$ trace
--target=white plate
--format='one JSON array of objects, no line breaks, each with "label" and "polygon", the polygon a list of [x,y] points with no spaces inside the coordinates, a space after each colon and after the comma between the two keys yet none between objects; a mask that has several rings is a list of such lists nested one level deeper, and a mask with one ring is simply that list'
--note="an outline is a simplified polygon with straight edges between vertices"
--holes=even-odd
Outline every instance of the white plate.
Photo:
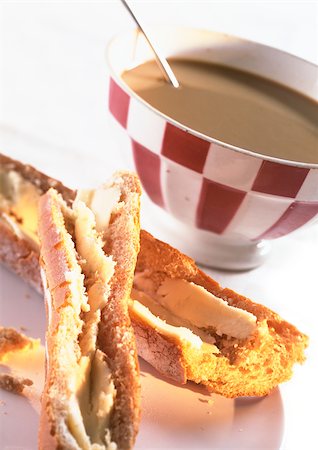
[{"label": "white plate", "polygon": [[[283,432],[284,415],[282,399],[278,389],[268,396],[260,399],[254,398],[244,398],[233,400],[223,398],[217,395],[210,395],[202,388],[191,383],[186,386],[180,386],[164,379],[147,363],[140,361],[141,367],[142,399],[142,420],[135,448],[140,449],[227,449],[269,449],[274,450],[280,448]],[[34,381],[34,385],[26,390],[26,397],[15,395],[2,391],[0,393],[0,448],[7,450],[35,450],[37,446],[37,434],[39,417],[40,395],[44,378],[44,350],[43,346],[34,354],[26,353],[22,358],[14,359],[14,366],[21,375],[29,377]],[[26,334],[33,337],[40,337],[43,344],[45,331],[45,312],[42,298],[17,277],[0,266],[0,316],[2,325],[25,329]],[[8,370],[7,366],[2,365],[1,370]]]}]

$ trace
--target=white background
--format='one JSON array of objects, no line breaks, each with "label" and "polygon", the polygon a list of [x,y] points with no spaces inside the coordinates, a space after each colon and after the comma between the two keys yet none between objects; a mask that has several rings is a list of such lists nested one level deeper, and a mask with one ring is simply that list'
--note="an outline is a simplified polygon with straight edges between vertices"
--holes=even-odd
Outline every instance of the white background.
[{"label": "white background", "polygon": [[[90,2],[63,1],[47,2],[7,1],[0,4],[0,151],[32,163],[46,172],[73,186],[96,184],[106,179],[115,169],[124,168],[125,163],[117,152],[114,135],[107,116],[107,99],[108,75],[105,59],[106,44],[114,34],[133,26],[127,14],[118,1]],[[318,449],[316,411],[318,369],[317,331],[318,273],[318,225],[276,242],[272,252],[264,265],[253,271],[239,274],[211,271],[212,275],[220,282],[276,310],[311,336],[311,343],[306,364],[296,369],[294,379],[280,388],[284,413],[279,416],[284,422],[284,436],[281,450]],[[147,24],[156,23],[180,24],[211,29],[237,35],[277,47],[318,64],[318,2],[262,1],[245,2],[239,1],[139,1],[133,3],[138,14]],[[0,277],[1,320],[12,326],[12,316],[5,315],[4,291],[8,292],[9,275],[3,270]],[[156,443],[157,448],[164,448],[171,444],[162,423],[162,441]],[[280,448],[275,444],[267,444],[266,440],[256,448]],[[191,448],[209,448],[197,439]],[[150,443],[140,439],[137,444],[142,448],[150,448]],[[256,417],[250,412],[246,419],[252,424]],[[270,423],[268,428],[260,433],[271,435],[272,429]],[[144,220],[151,222],[144,209]],[[5,444],[14,445],[12,437]],[[227,448],[224,440],[218,447]],[[24,449],[32,449],[26,441]],[[141,439],[146,435],[141,428]],[[16,282],[10,278],[10,287]],[[10,404],[10,397],[6,396],[6,402]],[[0,409],[0,421],[4,417]]]}]

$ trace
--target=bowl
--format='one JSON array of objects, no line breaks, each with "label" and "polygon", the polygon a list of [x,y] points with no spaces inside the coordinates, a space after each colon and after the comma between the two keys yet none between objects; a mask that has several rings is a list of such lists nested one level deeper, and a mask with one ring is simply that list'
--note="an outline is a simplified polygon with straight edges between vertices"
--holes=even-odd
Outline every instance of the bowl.
[{"label": "bowl", "polygon": [[[270,241],[287,235],[318,220],[318,165],[281,159],[260,154],[222,142],[183,125],[157,110],[138,96],[120,77],[123,71],[152,59],[153,55],[142,35],[136,30],[115,37],[108,46],[107,57],[110,72],[109,95],[109,110],[122,143],[122,147],[140,177],[145,192],[156,207],[152,209],[151,220],[159,230],[165,229],[170,242],[202,264],[218,268],[240,270],[256,267],[263,262],[270,248]],[[315,100],[317,99],[317,66],[302,59],[276,49],[240,38],[210,31],[164,26],[152,30],[165,56],[178,56],[220,64],[252,73],[272,80]]]}]

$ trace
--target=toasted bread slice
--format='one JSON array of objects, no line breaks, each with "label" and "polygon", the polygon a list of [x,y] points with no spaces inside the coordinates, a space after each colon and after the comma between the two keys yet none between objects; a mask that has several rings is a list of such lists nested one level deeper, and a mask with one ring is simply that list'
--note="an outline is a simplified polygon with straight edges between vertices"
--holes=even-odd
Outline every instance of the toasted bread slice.
[{"label": "toasted bread slice", "polygon": [[48,318],[47,343],[47,366],[45,387],[43,392],[40,434],[40,449],[86,449],[99,450],[130,449],[134,443],[140,419],[140,397],[139,374],[135,341],[128,313],[128,304],[139,245],[139,208],[140,186],[136,176],[128,173],[117,173],[110,183],[94,191],[80,192],[71,209],[56,190],[50,189],[39,201],[39,235],[41,243],[41,263]]},{"label": "toasted bread slice", "polygon": [[42,292],[41,280],[39,268],[39,242],[37,234],[37,224],[38,204],[40,196],[52,187],[62,194],[65,201],[70,202],[75,196],[76,192],[66,187],[59,181],[47,176],[29,165],[26,165],[0,153],[0,234],[1,238],[0,253],[0,261],[30,284],[38,291]]},{"label": "toasted bread slice", "polygon": [[304,361],[304,350],[307,345],[307,337],[273,311],[246,298],[229,289],[223,288],[198,268],[193,260],[163,242],[157,240],[145,231],[141,231],[141,248],[138,257],[132,294],[133,302],[130,307],[130,314],[136,337],[138,353],[161,373],[171,379],[183,383],[189,380],[206,385],[209,390],[227,397],[250,396],[262,396],[267,394],[280,383],[291,378],[293,365]]}]

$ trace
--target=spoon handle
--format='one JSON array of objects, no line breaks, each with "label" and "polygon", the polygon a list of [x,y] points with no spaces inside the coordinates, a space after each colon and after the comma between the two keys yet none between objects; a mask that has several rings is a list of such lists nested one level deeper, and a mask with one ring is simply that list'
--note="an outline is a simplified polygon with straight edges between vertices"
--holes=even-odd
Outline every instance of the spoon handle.
[{"label": "spoon handle", "polygon": [[151,40],[144,30],[142,26],[134,13],[126,0],[120,0],[126,8],[137,25],[140,30],[143,34],[151,48],[156,58],[157,62],[163,73],[166,79],[174,88],[178,88],[180,86],[178,81],[166,59],[160,54],[159,50],[155,48]]}]

